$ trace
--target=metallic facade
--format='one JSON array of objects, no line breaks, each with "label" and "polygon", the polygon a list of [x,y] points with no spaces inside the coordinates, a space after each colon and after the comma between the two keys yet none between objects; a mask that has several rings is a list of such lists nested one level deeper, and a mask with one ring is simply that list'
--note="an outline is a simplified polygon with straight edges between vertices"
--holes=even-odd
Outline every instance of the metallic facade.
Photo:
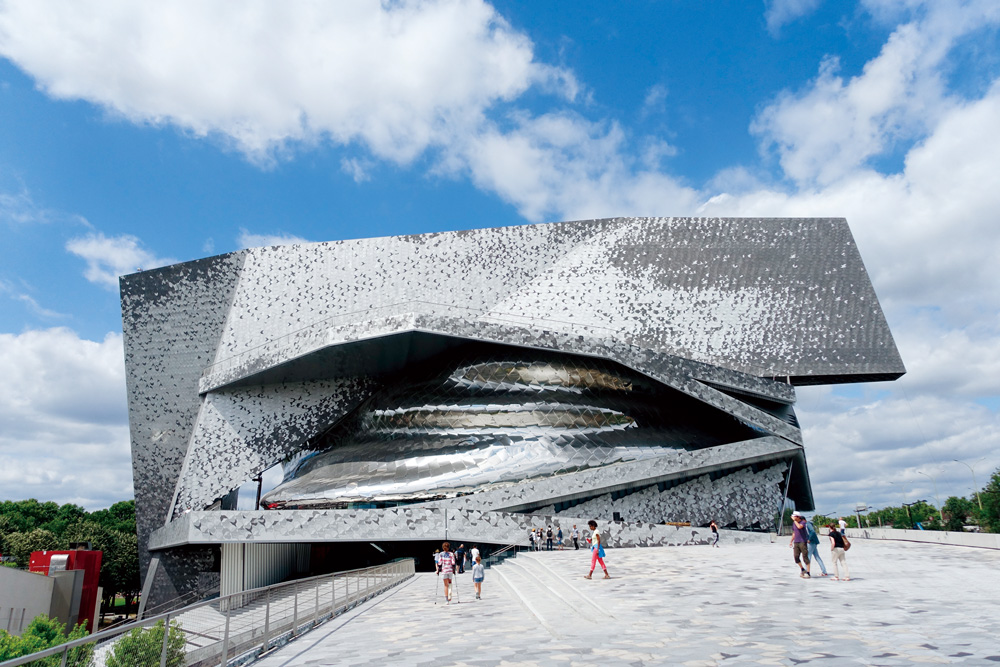
[{"label": "metallic facade", "polygon": [[[905,371],[846,222],[841,219],[743,219],[623,218],[252,249],[127,276],[121,282],[135,484],[144,569],[152,546],[159,557],[150,598],[168,599],[192,588],[212,554],[197,525],[210,525],[204,514],[228,505],[231,491],[280,461],[286,466],[286,479],[264,499],[271,512],[248,513],[241,541],[275,541],[263,514],[284,526],[281,541],[295,541],[293,533],[324,535],[321,540],[381,539],[369,531],[313,531],[320,525],[343,525],[355,511],[379,512],[380,535],[414,535],[401,511],[482,512],[480,542],[506,534],[492,526],[522,525],[530,517],[622,516],[650,524],[672,519],[746,527],[770,521],[785,490],[800,509],[813,504],[794,405],[794,385],[894,379]],[[448,521],[423,522],[436,540]]]}]

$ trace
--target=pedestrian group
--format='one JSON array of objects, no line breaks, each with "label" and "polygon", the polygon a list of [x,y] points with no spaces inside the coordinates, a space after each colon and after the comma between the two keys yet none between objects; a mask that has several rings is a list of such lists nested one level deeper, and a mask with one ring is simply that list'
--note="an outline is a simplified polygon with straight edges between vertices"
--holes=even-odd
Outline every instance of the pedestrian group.
[{"label": "pedestrian group", "polygon": [[[823,577],[829,576],[825,566],[819,555],[818,548],[820,541],[819,536],[813,524],[804,517],[801,513],[796,511],[792,513],[792,534],[790,546],[793,550],[793,560],[800,570],[800,578],[811,578],[811,563],[814,559],[819,564]],[[834,569],[834,580],[850,581],[850,576],[845,555],[846,551],[850,549],[850,542],[846,535],[846,522],[841,518],[838,526],[831,523],[827,525],[831,542],[831,553]],[[844,571],[844,577],[839,576],[841,566]]]}]

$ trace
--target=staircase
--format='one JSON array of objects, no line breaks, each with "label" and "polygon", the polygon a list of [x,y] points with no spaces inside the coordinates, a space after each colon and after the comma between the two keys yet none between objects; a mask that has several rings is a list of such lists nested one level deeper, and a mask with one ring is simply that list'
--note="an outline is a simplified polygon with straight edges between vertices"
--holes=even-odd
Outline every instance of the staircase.
[{"label": "staircase", "polygon": [[[555,637],[592,636],[603,629],[605,620],[612,616],[608,609],[591,597],[586,589],[593,582],[582,579],[590,560],[581,556],[582,551],[520,552],[516,558],[509,558],[491,568],[496,577],[511,593],[528,612],[538,619],[539,623]],[[604,576],[598,569],[595,578]]]}]

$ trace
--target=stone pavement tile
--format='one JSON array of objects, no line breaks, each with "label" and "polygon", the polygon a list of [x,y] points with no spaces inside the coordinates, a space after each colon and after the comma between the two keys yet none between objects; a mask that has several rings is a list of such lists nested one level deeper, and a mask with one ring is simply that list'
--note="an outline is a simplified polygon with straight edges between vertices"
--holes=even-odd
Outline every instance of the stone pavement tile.
[{"label": "stone pavement tile", "polygon": [[582,580],[587,552],[555,552],[530,555],[544,560],[554,588],[569,587],[601,607],[605,616],[597,633],[554,638],[488,571],[484,600],[447,606],[433,604],[436,578],[424,574],[301,638],[264,659],[262,667],[348,664],[521,665],[750,664],[891,665],[953,663],[989,664],[1000,651],[995,637],[1000,635],[1000,552],[934,545],[857,541],[847,558],[855,579],[849,582],[799,578],[786,544],[737,546],[715,550],[697,547],[608,550],[613,580]]}]

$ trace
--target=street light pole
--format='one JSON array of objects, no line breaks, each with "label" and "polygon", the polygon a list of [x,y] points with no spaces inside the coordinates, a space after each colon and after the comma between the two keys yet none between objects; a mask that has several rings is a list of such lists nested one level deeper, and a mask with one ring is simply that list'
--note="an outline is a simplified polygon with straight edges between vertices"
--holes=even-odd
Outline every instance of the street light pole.
[{"label": "street light pole", "polygon": [[[973,480],[974,484],[974,492],[976,496],[980,511],[983,509],[980,496],[978,484],[976,480],[974,468],[969,464],[959,460],[955,459],[952,461],[960,463],[964,465],[969,468],[972,475]],[[984,459],[980,459],[977,463],[982,461]]]},{"label": "street light pole", "polygon": [[913,527],[912,521],[909,508],[905,501],[906,495],[903,490],[902,484],[896,484],[895,482],[889,481],[889,483],[898,489],[900,493],[901,497],[901,505],[907,513],[907,517],[910,529],[914,528]]},{"label": "street light pole", "polygon": [[918,473],[927,477],[932,480],[935,496],[936,501],[938,505],[940,520],[943,525],[945,521],[943,514],[943,510],[938,493],[936,483],[936,477],[933,477],[926,473],[917,470]]}]

